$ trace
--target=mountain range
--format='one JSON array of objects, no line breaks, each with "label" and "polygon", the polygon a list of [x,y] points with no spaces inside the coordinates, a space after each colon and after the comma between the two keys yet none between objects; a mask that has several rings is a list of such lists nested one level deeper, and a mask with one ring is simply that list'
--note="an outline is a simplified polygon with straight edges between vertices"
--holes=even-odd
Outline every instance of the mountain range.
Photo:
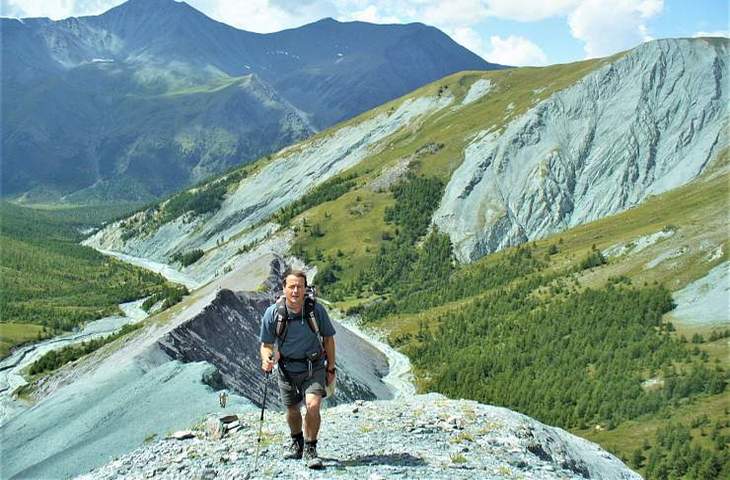
[{"label": "mountain range", "polygon": [[172,0],[131,0],[100,15],[52,21],[46,18],[1,19],[2,51],[2,191],[4,196],[84,202],[111,200],[141,201],[157,198],[240,164],[245,164],[441,77],[462,70],[485,70],[498,68],[460,46],[437,29],[422,24],[377,25],[360,22],[341,23],[329,18],[302,27],[269,34],[258,34],[237,29],[211,19],[185,3]]}]

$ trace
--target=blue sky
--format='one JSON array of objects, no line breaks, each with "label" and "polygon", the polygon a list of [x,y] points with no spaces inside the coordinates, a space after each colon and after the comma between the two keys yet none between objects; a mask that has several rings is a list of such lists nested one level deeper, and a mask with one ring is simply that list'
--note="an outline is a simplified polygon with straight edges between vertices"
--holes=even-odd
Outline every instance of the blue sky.
[{"label": "blue sky", "polygon": [[[250,31],[266,33],[299,26],[328,16],[341,21],[361,20],[377,23],[398,23],[421,22],[438,27],[464,46],[492,62],[513,65],[540,65],[569,62],[593,57],[609,55],[652,39],[671,37],[691,37],[706,34],[728,36],[728,0],[455,0],[445,1],[423,0],[377,1],[355,0],[186,0],[189,4],[216,20]],[[43,16],[59,19],[71,16],[95,15],[124,2],[120,0],[0,0],[2,15],[16,17]],[[135,0],[152,2],[162,0]]]}]

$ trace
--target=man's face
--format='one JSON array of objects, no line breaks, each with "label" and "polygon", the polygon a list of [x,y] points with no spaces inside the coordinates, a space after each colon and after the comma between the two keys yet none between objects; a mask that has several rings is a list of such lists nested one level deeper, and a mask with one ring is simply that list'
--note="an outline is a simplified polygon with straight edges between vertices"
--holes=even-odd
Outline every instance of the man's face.
[{"label": "man's face", "polygon": [[288,303],[293,306],[300,307],[303,305],[305,292],[305,280],[299,276],[289,275],[286,279],[284,290],[285,296]]}]

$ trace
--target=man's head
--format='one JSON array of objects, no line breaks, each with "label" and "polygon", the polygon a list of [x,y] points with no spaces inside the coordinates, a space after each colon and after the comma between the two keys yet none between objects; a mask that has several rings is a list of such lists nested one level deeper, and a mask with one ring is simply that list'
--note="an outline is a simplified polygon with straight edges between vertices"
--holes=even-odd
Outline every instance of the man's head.
[{"label": "man's head", "polygon": [[289,270],[284,274],[283,284],[283,288],[287,303],[298,311],[303,306],[304,302],[307,284],[306,274],[302,271],[298,270]]}]

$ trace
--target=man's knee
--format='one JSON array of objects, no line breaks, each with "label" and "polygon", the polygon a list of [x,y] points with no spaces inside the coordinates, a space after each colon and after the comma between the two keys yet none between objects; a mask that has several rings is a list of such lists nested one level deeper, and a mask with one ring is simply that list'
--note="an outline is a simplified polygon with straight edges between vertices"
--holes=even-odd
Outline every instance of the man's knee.
[{"label": "man's knee", "polygon": [[307,411],[310,412],[314,412],[318,413],[321,407],[322,397],[318,395],[307,395],[306,401]]}]

